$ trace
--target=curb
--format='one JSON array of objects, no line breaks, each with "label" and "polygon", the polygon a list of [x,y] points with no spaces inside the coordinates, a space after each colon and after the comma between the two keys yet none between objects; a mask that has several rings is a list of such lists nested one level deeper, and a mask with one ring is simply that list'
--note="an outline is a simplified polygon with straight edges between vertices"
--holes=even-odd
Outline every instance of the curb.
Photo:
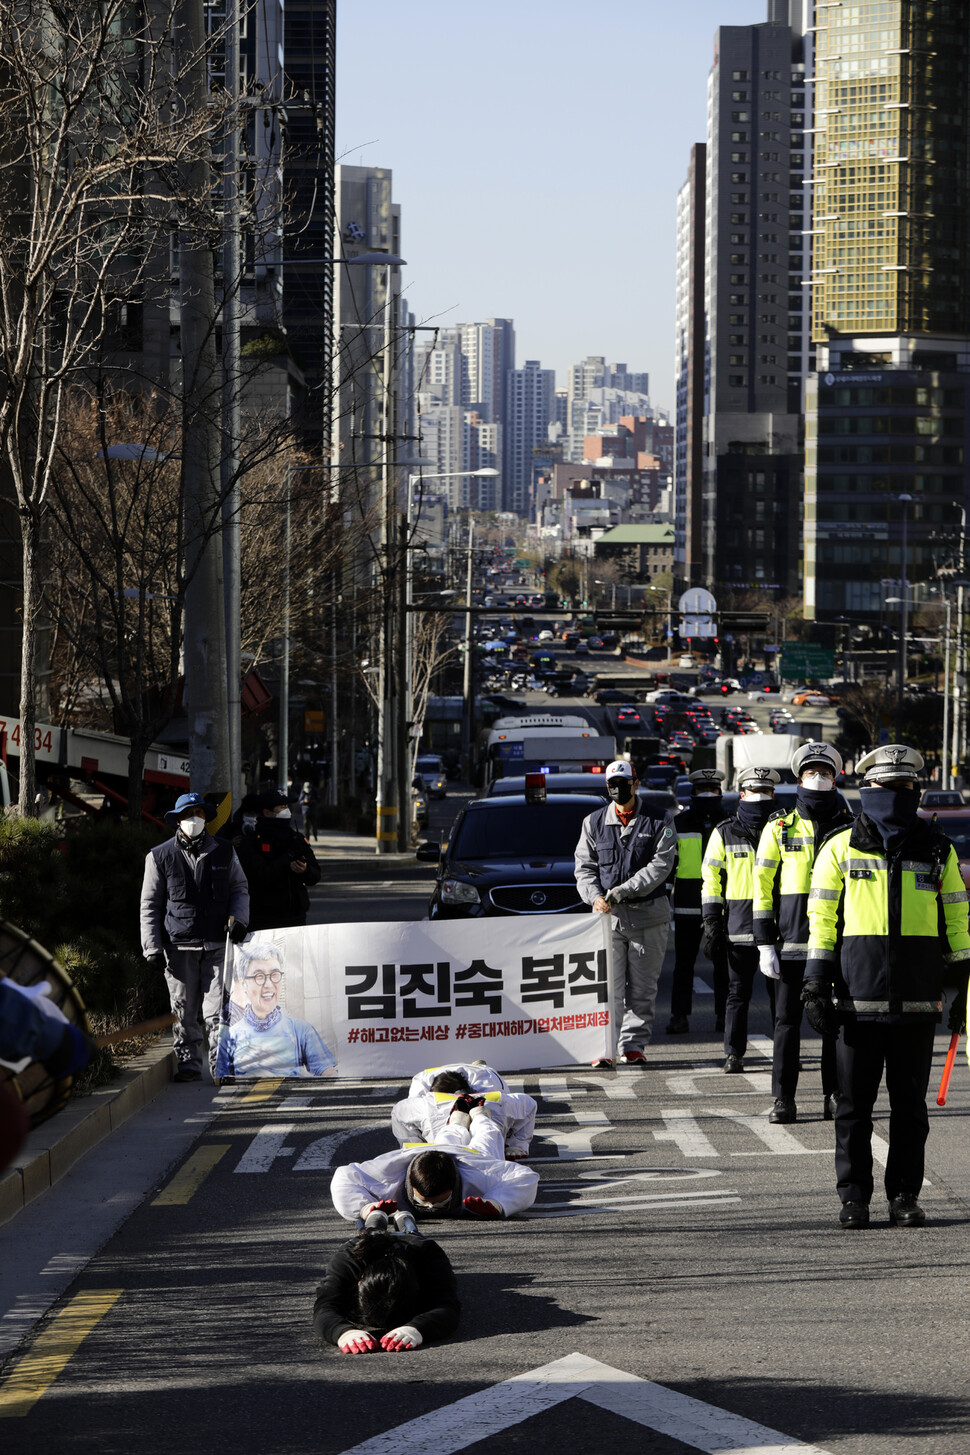
[{"label": "curb", "polygon": [[9,1221],[68,1172],[79,1159],[158,1095],[174,1075],[174,1060],[171,1045],[156,1047],[128,1063],[118,1080],[86,1097],[73,1100],[49,1122],[30,1134],[25,1148],[6,1171],[0,1174],[0,1226]]}]

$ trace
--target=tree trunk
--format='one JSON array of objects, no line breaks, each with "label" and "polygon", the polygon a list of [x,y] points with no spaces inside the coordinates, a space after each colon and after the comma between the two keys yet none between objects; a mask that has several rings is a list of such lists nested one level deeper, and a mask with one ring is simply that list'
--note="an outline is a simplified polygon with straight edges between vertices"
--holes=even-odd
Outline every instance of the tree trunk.
[{"label": "tree trunk", "polygon": [[36,813],[35,730],[36,708],[36,619],[40,610],[42,594],[41,569],[41,538],[40,523],[36,513],[28,507],[22,507],[20,513],[23,554],[22,635],[20,709],[20,750],[18,808],[23,817],[33,817]]}]

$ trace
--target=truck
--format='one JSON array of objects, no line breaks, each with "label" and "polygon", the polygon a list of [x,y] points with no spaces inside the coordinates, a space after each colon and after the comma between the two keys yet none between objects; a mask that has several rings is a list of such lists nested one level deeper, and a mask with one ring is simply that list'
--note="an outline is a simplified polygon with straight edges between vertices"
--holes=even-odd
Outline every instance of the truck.
[{"label": "truck", "polygon": [[748,767],[765,767],[772,768],[779,772],[783,782],[794,782],[789,765],[794,752],[804,739],[791,734],[773,735],[758,734],[747,736],[723,734],[716,743],[716,767],[726,775],[722,786],[725,791],[736,790],[738,771]]}]

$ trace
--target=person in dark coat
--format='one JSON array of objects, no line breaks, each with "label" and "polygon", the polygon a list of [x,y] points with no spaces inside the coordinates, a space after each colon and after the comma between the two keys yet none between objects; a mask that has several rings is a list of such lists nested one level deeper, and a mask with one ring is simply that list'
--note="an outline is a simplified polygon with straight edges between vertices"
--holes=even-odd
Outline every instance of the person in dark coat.
[{"label": "person in dark coat", "polygon": [[337,1251],[316,1294],[312,1322],[320,1342],[333,1344],[344,1353],[399,1352],[415,1349],[427,1341],[445,1338],[456,1330],[460,1312],[455,1275],[446,1254],[434,1240],[412,1233],[365,1230]]},{"label": "person in dark coat", "polygon": [[306,839],[292,827],[289,802],[283,791],[272,789],[258,796],[258,817],[254,829],[244,834],[238,849],[239,858],[249,884],[250,900],[249,926],[252,931],[305,925],[309,906],[308,888],[318,883],[321,877],[319,866]]}]

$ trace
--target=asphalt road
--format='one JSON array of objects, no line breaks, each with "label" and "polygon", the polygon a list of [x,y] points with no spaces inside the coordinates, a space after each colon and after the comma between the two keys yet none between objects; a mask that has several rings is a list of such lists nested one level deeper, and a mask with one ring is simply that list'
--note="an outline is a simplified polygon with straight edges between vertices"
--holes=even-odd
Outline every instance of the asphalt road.
[{"label": "asphalt road", "polygon": [[[315,1345],[309,1323],[314,1288],[331,1253],[351,1232],[327,1197],[332,1165],[390,1150],[389,1109],[404,1083],[170,1088],[129,1127],[123,1158],[107,1144],[0,1233],[4,1294],[20,1282],[31,1296],[0,1311],[29,1324],[44,1308],[43,1283],[65,1268],[62,1297],[0,1369],[0,1412],[7,1451],[173,1455],[201,1448],[212,1455],[341,1455],[414,1419],[420,1426],[365,1448],[376,1451],[582,1452],[605,1447],[624,1455],[704,1449],[788,1450],[796,1440],[841,1455],[970,1455],[967,1319],[970,1073],[960,1065],[947,1110],[932,1112],[924,1231],[890,1230],[878,1200],[871,1232],[851,1235],[838,1228],[830,1124],[822,1121],[817,1038],[807,1035],[797,1125],[768,1126],[767,1000],[758,988],[746,1075],[724,1078],[702,959],[690,1038],[666,1038],[670,956],[658,1005],[658,1034],[645,1070],[524,1072],[515,1081],[540,1099],[534,1154],[542,1177],[533,1213],[502,1224],[439,1223],[434,1229],[458,1271],[464,1313],[456,1340],[403,1355],[343,1356]],[[85,1247],[88,1203],[110,1224]],[[593,1385],[548,1383],[578,1368],[594,1370]],[[726,1413],[782,1433],[779,1441],[730,1422]],[[158,1151],[164,1125],[181,1144],[174,1153]],[[889,1134],[883,1103],[876,1122],[877,1150]],[[483,1400],[449,1414],[451,1404],[480,1392]],[[707,1443],[691,1432],[698,1408]]]}]

